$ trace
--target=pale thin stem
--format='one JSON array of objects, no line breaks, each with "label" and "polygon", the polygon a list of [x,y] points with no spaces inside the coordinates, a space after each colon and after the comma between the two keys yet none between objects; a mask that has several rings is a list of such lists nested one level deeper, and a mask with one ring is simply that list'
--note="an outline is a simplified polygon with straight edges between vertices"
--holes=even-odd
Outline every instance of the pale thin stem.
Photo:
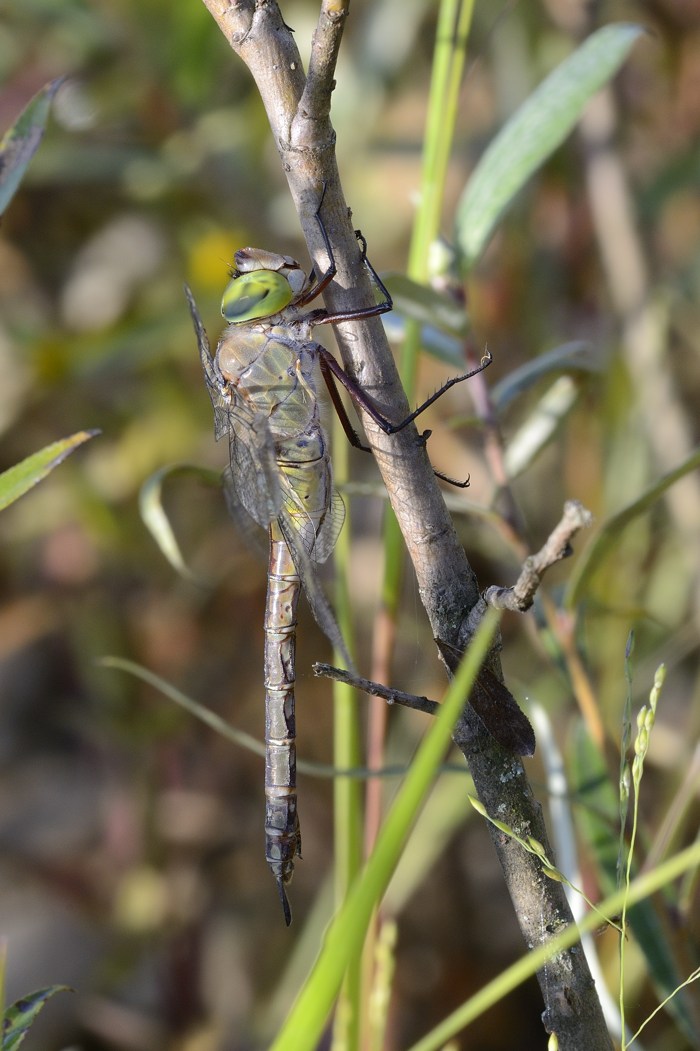
[{"label": "pale thin stem", "polygon": [[545,572],[553,565],[572,554],[571,541],[577,532],[591,524],[592,516],[579,501],[571,500],[565,504],[562,518],[550,535],[540,551],[526,559],[516,584],[512,588],[488,587],[483,595],[487,604],[497,609],[506,609],[517,612],[525,612],[530,608]]},{"label": "pale thin stem", "polygon": [[335,86],[334,75],[345,22],[349,12],[349,0],[323,0],[317,27],[313,35],[311,51],[305,87],[299,105],[299,110],[305,119],[316,120],[329,117],[332,92]]}]

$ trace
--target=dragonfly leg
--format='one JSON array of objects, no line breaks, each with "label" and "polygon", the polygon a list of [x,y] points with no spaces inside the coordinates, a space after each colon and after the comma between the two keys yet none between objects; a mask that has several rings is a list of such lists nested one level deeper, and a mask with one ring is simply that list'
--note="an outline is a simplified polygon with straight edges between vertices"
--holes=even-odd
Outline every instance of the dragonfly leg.
[{"label": "dragonfly leg", "polygon": [[470,476],[461,481],[453,478],[433,468],[434,475],[446,483],[458,488],[465,489],[470,486]]},{"label": "dragonfly leg", "polygon": [[[333,404],[349,442],[356,449],[367,452],[373,451],[361,442],[350,421],[341,399],[335,381],[336,377],[344,385],[353,399],[364,408],[383,430],[392,426],[372,403],[365,392],[344,372],[330,352],[319,345],[320,368]],[[433,468],[433,473],[443,481],[458,488],[467,488],[470,483],[469,477],[463,481],[456,480]],[[424,446],[432,432],[427,430],[418,436]]]},{"label": "dragonfly leg", "polygon": [[485,369],[492,361],[491,353],[487,351],[478,366],[467,373],[450,378],[431,396],[399,423],[394,424],[385,417],[362,388],[341,367],[330,352],[318,344],[317,348],[322,365],[322,370],[325,379],[324,365],[345,388],[351,397],[373,420],[386,434],[394,434],[404,429],[453,386],[471,378]]},{"label": "dragonfly leg", "polygon": [[[389,311],[393,308],[393,302],[389,292],[367,257],[367,245],[364,237],[358,229],[354,233],[361,246],[361,260],[367,267],[373,282],[382,294],[383,298],[381,302],[368,307],[333,313],[326,313],[314,319],[313,324],[333,324],[345,321],[370,318]],[[295,307],[303,307],[318,297],[327,287],[336,275],[337,269],[334,254],[328,233],[320,213],[326,190],[325,182],[315,216],[323,241],[328,260],[328,267],[323,274],[317,277],[314,268],[309,275],[309,287],[295,301]]]},{"label": "dragonfly leg", "polygon": [[436,391],[417,408],[398,424],[391,424],[386,433],[391,434],[399,432],[412,422],[452,387],[473,377],[483,371],[492,361],[492,356],[487,349],[478,366],[466,373],[450,378]]},{"label": "dragonfly leg", "polygon": [[330,397],[346,436],[351,446],[362,451],[371,452],[370,447],[363,444],[353,427],[339,393],[328,359],[335,361],[329,351],[319,355],[321,373],[327,387]]},{"label": "dragonfly leg", "polygon": [[[313,324],[336,324],[346,321],[368,319],[393,310],[393,301],[391,295],[367,257],[367,246],[366,241],[360,230],[356,230],[355,235],[361,247],[361,260],[367,268],[373,283],[379,290],[383,297],[380,302],[367,307],[327,314],[317,319]],[[328,235],[319,215],[316,215],[324,237],[324,243],[335,268],[335,263]]]}]

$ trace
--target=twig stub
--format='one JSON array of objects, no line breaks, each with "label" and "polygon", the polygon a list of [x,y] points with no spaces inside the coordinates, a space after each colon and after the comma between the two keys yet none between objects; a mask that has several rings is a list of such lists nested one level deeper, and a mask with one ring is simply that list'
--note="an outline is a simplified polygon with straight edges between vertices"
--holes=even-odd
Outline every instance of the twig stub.
[{"label": "twig stub", "polygon": [[565,503],[561,520],[550,535],[540,551],[526,559],[516,584],[510,588],[491,586],[484,593],[484,599],[487,604],[498,609],[506,609],[517,612],[526,612],[531,606],[545,571],[553,565],[572,554],[571,541],[579,530],[590,525],[592,521],[592,515],[579,501],[570,500]]}]

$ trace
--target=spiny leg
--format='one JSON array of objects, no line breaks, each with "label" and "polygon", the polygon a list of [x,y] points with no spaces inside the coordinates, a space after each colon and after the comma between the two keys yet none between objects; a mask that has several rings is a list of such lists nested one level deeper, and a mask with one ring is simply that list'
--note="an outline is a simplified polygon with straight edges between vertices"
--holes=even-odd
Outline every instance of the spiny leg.
[{"label": "spiny leg", "polygon": [[[397,425],[391,424],[376,407],[364,390],[347,375],[329,351],[319,345],[320,369],[344,431],[351,445],[362,451],[371,452],[370,448],[361,442],[348,417],[335,384],[335,378],[341,382],[355,402],[362,407],[385,433],[392,434],[401,430],[451,386],[476,374],[484,368],[492,360],[482,361],[481,367],[466,375],[453,378],[404,421]],[[433,473],[443,481],[458,488],[467,488],[470,483],[469,477],[463,481],[457,480],[433,468]],[[426,430],[420,436],[424,445],[432,432]]]},{"label": "spiny leg", "polygon": [[490,352],[486,351],[479,365],[469,372],[449,379],[432,395],[402,421],[396,424],[391,423],[376,406],[368,395],[342,368],[330,352],[318,344],[318,350],[321,361],[322,370],[326,368],[345,388],[351,397],[373,420],[386,434],[395,434],[412,422],[453,386],[469,379],[483,371],[493,361]]},{"label": "spiny leg", "polygon": [[[367,257],[367,243],[360,231],[356,229],[355,234],[361,246],[361,261],[366,264],[373,281],[384,297],[380,303],[367,307],[333,313],[326,312],[313,320],[313,324],[335,324],[345,321],[370,318],[389,311],[394,307],[391,296]],[[318,297],[329,285],[337,273],[335,258],[328,233],[320,213],[326,190],[325,182],[315,216],[328,258],[328,266],[325,272],[316,280],[315,269],[309,274],[310,286],[295,302],[295,307],[303,307]]]},{"label": "spiny leg", "polygon": [[398,424],[390,424],[386,433],[393,434],[400,431],[413,421],[448,391],[453,386],[474,377],[484,370],[493,360],[490,353],[487,349],[478,366],[467,373],[450,378],[436,391],[417,408]]},{"label": "spiny leg", "polygon": [[[351,379],[334,358],[325,348],[319,346],[320,365],[323,377],[344,431],[352,446],[362,451],[370,452],[369,447],[363,444],[352,426],[335,385],[334,377],[341,382],[355,402],[362,407],[385,433],[394,434],[403,429],[454,385],[470,378],[482,371],[493,360],[487,350],[478,367],[468,373],[452,378],[400,423],[392,424],[377,408],[369,397],[355,381]],[[394,307],[391,295],[367,257],[367,243],[359,228],[354,233],[361,247],[361,259],[366,265],[373,281],[384,297],[383,301],[370,307],[321,316],[313,320],[313,324],[336,324],[344,321],[370,318],[389,311]],[[337,271],[332,247],[328,233],[320,214],[326,190],[325,182],[315,215],[329,261],[328,268],[322,277],[297,301],[296,305],[306,305],[319,295],[332,280]],[[467,488],[470,480],[458,481],[434,469],[435,476],[457,488]],[[424,442],[430,436],[430,430],[423,433]]]}]

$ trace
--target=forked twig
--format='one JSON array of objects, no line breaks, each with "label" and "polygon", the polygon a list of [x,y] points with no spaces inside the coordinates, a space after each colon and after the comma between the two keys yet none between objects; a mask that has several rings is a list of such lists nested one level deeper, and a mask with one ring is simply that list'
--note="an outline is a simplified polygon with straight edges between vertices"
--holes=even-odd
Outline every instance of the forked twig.
[{"label": "forked twig", "polygon": [[517,612],[526,612],[531,606],[546,569],[572,554],[571,541],[578,531],[590,525],[592,521],[592,515],[579,501],[571,500],[566,502],[561,520],[552,532],[540,551],[526,559],[519,577],[515,585],[509,588],[494,586],[488,587],[485,591],[483,597],[486,603],[496,609],[505,609]]}]

